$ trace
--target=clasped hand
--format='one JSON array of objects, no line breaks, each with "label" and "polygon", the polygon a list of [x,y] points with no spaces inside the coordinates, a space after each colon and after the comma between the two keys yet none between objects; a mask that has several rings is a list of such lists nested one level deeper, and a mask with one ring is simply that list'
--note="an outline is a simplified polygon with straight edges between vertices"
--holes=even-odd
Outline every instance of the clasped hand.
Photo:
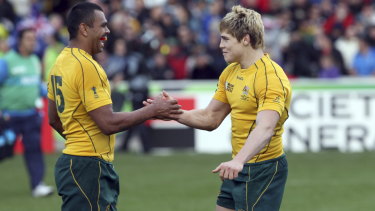
[{"label": "clasped hand", "polygon": [[149,106],[154,105],[152,106],[157,106],[157,110],[156,113],[157,113],[154,117],[154,119],[159,119],[167,121],[170,120],[177,120],[179,115],[183,113],[181,109],[181,105],[178,104],[177,100],[176,100],[170,96],[164,91],[154,99],[146,99],[148,100],[142,102],[144,106]]}]

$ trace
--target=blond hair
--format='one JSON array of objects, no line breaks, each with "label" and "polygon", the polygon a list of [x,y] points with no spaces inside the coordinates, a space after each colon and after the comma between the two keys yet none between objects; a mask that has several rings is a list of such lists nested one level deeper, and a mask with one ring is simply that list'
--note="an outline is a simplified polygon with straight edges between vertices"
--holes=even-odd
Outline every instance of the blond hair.
[{"label": "blond hair", "polygon": [[256,49],[260,48],[264,49],[264,26],[261,17],[259,13],[253,10],[245,8],[239,5],[237,5],[232,7],[232,11],[225,15],[225,17],[221,20],[220,25],[220,31],[229,33],[233,36],[239,41],[248,34],[250,38],[250,41],[252,48]]}]

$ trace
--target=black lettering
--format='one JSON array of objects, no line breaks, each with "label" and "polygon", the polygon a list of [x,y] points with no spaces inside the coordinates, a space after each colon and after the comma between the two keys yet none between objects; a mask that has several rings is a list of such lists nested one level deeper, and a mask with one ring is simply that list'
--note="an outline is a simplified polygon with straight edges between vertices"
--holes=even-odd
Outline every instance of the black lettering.
[{"label": "black lettering", "polygon": [[363,149],[366,149],[365,142],[365,140],[368,134],[367,128],[365,126],[361,125],[351,125],[346,128],[346,143],[349,149],[350,147],[350,143],[356,141],[360,143],[362,145]]},{"label": "black lettering", "polygon": [[333,125],[321,125],[323,126],[319,126],[318,130],[319,134],[319,140],[320,148],[321,150],[328,149],[330,150],[335,149],[335,150],[338,149],[337,144],[334,146],[327,144],[327,140],[328,142],[330,140],[334,142],[335,141],[335,137],[334,135],[337,128],[337,126]]},{"label": "black lettering", "polygon": [[375,95],[361,95],[360,93],[359,98],[362,98],[364,102],[364,107],[365,115],[366,117],[370,117],[371,115],[371,108],[375,108],[373,107],[371,107],[371,100],[374,99],[375,99]]},{"label": "black lettering", "polygon": [[291,127],[289,128],[288,129],[286,135],[286,140],[288,144],[289,145],[291,149],[292,144],[296,141],[301,143],[305,146],[307,150],[305,151],[309,151],[310,150],[311,134],[311,128],[309,127],[306,128],[306,131],[304,131],[305,135],[303,135],[296,130],[295,130]]},{"label": "black lettering", "polygon": [[324,101],[322,96],[319,96],[318,101],[318,115],[321,117],[323,117],[324,113]]}]

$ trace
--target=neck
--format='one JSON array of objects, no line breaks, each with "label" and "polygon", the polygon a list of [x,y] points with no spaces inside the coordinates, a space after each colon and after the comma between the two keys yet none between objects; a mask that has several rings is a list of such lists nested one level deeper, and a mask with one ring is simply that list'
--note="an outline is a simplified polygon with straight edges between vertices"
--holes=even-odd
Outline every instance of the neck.
[{"label": "neck", "polygon": [[30,53],[25,49],[21,47],[19,47],[18,50],[20,55],[24,56],[25,57],[29,56],[31,53]]},{"label": "neck", "polygon": [[73,39],[75,40],[70,40],[69,43],[68,47],[71,48],[78,48],[83,50],[89,54],[92,55],[92,50],[90,48],[89,49],[85,43],[77,39]]},{"label": "neck", "polygon": [[254,63],[264,56],[264,52],[262,48],[258,48],[260,49],[252,49],[250,50],[245,54],[244,55],[239,63],[240,63],[242,69],[246,69],[247,68],[254,64]]}]

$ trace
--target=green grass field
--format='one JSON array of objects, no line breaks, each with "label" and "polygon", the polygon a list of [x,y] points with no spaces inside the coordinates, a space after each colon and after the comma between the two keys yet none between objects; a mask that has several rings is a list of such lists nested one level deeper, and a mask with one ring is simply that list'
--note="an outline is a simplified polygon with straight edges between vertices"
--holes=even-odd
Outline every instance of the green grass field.
[{"label": "green grass field", "polygon": [[[121,179],[121,192],[118,202],[118,211],[136,211],[141,210],[164,211],[213,211],[220,182],[219,178],[210,171],[221,162],[229,159],[230,155],[201,155],[186,153],[180,153],[169,156],[148,156],[116,153],[115,167]],[[370,152],[355,154],[344,154],[336,152],[297,154],[288,153],[289,167],[289,176],[281,211],[371,211],[375,209],[375,170],[374,166],[375,152]],[[24,163],[21,155],[0,163],[0,211],[49,211],[60,210],[61,199],[57,194],[47,198],[35,199],[30,196]],[[53,173],[53,167],[58,155],[47,155],[45,159],[48,167],[46,180],[47,184],[54,184]]]}]

